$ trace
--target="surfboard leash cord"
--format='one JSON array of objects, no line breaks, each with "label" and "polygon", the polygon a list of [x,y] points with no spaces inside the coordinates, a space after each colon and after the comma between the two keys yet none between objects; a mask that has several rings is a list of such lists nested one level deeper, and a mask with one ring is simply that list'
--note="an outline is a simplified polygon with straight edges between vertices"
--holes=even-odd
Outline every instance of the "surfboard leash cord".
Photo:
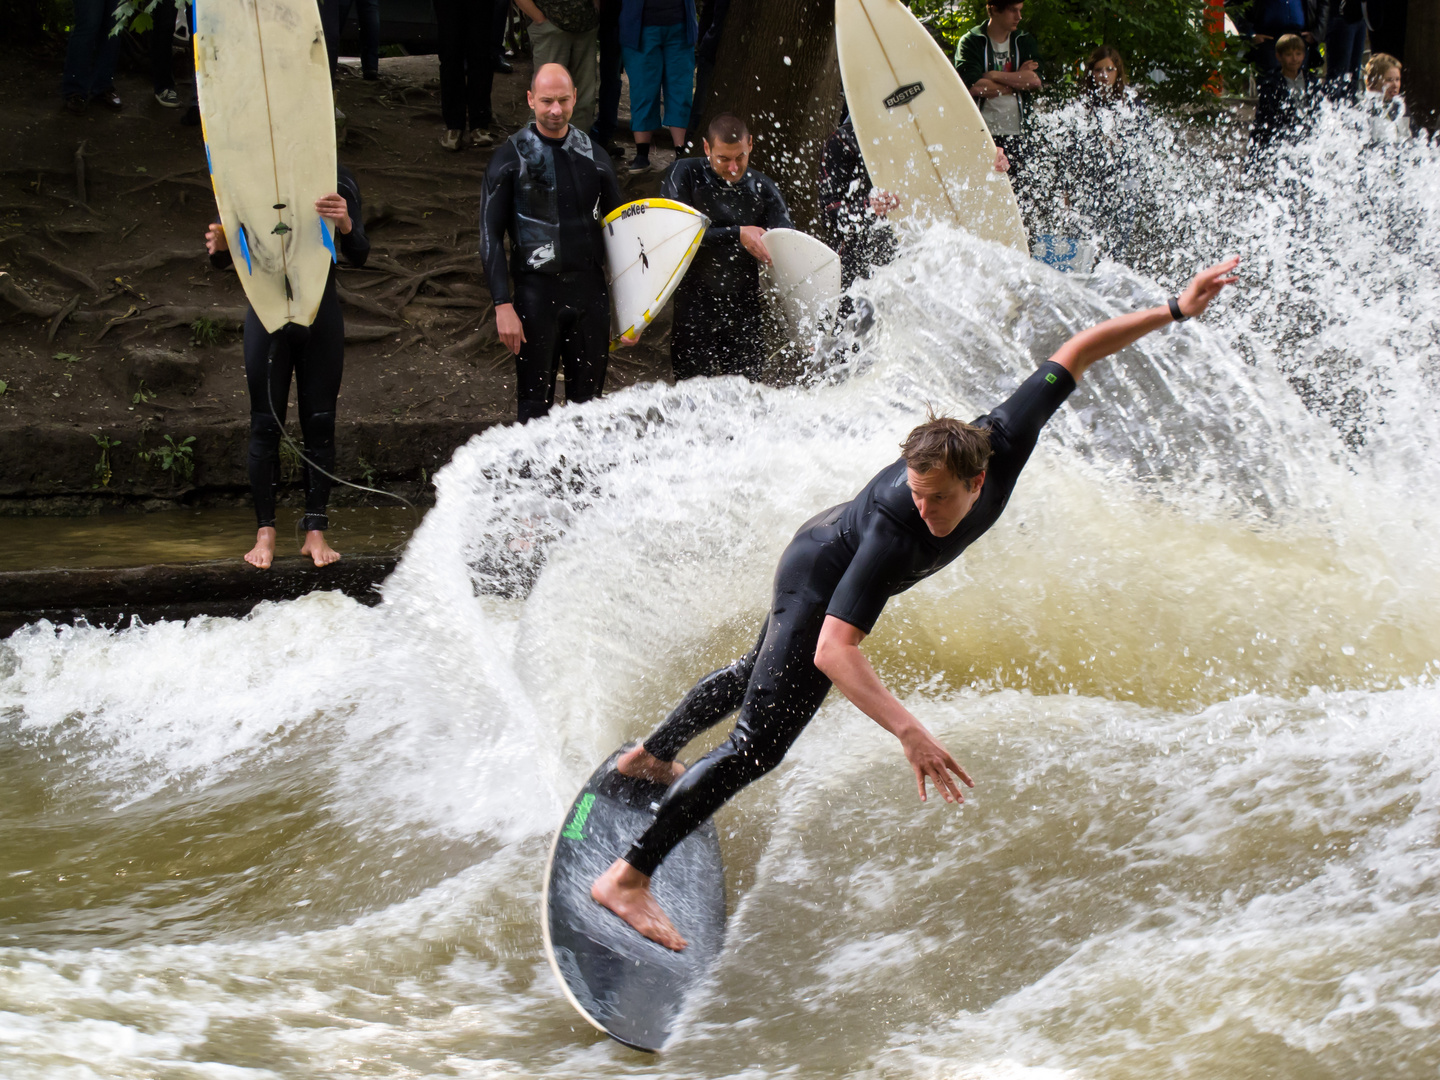
[{"label": "surfboard leash cord", "polygon": [[[356,490],[394,499],[406,506],[412,512],[415,528],[419,527],[421,516],[417,507],[407,499],[397,493],[353,483],[337,476],[321,467],[306,455],[298,444],[291,438],[279,417],[273,401],[273,362],[279,347],[278,331],[271,339],[267,351],[266,393],[269,410],[284,442],[298,458],[308,466],[335,482]],[[304,519],[303,514],[296,524],[297,537],[302,530]]]}]

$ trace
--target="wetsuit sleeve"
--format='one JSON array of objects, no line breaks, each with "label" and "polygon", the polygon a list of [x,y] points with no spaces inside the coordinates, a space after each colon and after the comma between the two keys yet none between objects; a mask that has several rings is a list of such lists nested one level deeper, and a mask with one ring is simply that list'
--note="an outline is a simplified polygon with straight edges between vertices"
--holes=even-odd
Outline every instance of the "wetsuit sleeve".
[{"label": "wetsuit sleeve", "polygon": [[340,252],[352,266],[363,267],[370,253],[370,243],[364,229],[362,201],[357,183],[351,171],[342,167],[338,174],[337,190],[346,200],[348,214],[351,220],[351,231],[347,235],[336,231]]},{"label": "wetsuit sleeve", "polygon": [[881,513],[872,515],[855,555],[832,595],[825,613],[856,627],[868,635],[872,630],[889,598],[901,589],[907,566],[907,545],[897,526]]},{"label": "wetsuit sleeve", "polygon": [[489,289],[495,306],[513,302],[504,243],[504,238],[513,217],[515,179],[518,168],[518,156],[509,142],[495,152],[487,170],[482,190],[480,213],[480,254]]},{"label": "wetsuit sleeve", "polygon": [[1002,404],[978,421],[990,428],[992,455],[987,471],[997,483],[1010,483],[1019,474],[1033,450],[1043,427],[1076,387],[1075,379],[1063,366],[1047,360]]},{"label": "wetsuit sleeve", "polygon": [[763,224],[766,229],[781,228],[794,229],[783,195],[775,182],[767,177],[761,188],[765,214]]}]

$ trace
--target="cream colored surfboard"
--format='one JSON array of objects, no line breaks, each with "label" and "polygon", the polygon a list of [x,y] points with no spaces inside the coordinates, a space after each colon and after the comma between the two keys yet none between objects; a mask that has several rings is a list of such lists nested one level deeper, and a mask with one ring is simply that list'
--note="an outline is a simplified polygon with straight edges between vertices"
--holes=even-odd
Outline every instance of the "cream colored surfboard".
[{"label": "cream colored surfboard", "polygon": [[212,184],[226,236],[245,292],[262,324],[272,333],[289,322],[308,326],[316,315],[334,256],[333,228],[314,211],[315,200],[337,189],[334,107],[326,47],[316,0],[196,0],[194,42],[198,94]]},{"label": "cream colored surfboard", "polygon": [[761,272],[768,287],[769,299],[779,310],[793,342],[803,344],[811,342],[824,327],[841,294],[842,271],[838,255],[821,241],[799,230],[779,228],[765,231],[764,240],[773,262]]},{"label": "cream colored surfboard", "polygon": [[643,330],[663,308],[693,261],[710,219],[686,204],[664,198],[648,198],[628,203],[612,211],[603,222],[612,304],[612,344],[623,336]]},{"label": "cream colored surfboard", "polygon": [[875,187],[900,195],[901,207],[891,215],[952,222],[979,236],[1025,252],[1029,246],[1009,179],[993,171],[995,147],[978,109],[949,59],[901,0],[836,0],[837,46],[844,88],[862,154]]}]

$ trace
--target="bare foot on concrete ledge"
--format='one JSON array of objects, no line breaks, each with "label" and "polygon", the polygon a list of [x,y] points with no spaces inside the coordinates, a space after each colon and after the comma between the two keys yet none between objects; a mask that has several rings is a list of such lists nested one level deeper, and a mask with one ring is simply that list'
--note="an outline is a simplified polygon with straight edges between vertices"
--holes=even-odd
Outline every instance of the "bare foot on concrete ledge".
[{"label": "bare foot on concrete ledge", "polygon": [[681,776],[685,770],[685,766],[678,761],[664,762],[650,754],[641,743],[621,755],[616,762],[616,769],[623,775],[634,778],[647,780],[661,785],[668,786]]},{"label": "bare foot on concrete ledge", "polygon": [[311,556],[316,567],[325,567],[341,559],[340,553],[332,548],[325,540],[325,534],[323,530],[311,530],[306,533],[305,541],[301,549],[301,554]]},{"label": "bare foot on concrete ledge", "polygon": [[260,569],[267,569],[271,567],[273,561],[276,542],[276,531],[274,527],[263,527],[258,529],[255,546],[244,557],[247,562]]},{"label": "bare foot on concrete ledge", "polygon": [[675,951],[682,951],[688,944],[664,913],[650,891],[650,877],[641,873],[622,859],[617,859],[592,885],[591,894],[593,899],[617,915],[643,936]]}]

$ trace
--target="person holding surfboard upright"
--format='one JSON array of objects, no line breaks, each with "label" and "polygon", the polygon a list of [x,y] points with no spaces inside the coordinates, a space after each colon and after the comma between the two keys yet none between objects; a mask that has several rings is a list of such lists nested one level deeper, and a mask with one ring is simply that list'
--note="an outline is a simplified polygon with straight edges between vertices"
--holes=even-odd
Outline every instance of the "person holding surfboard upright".
[{"label": "person holding surfboard upright", "polygon": [[[275,490],[280,471],[279,446],[293,372],[305,453],[324,473],[305,465],[305,539],[301,550],[320,568],[341,558],[325,539],[328,501],[335,464],[335,421],[338,395],[343,371],[344,324],[336,289],[336,269],[332,263],[316,315],[310,326],[288,323],[272,334],[267,332],[252,306],[248,308],[244,325],[245,370],[251,410],[248,471],[258,524],[256,543],[244,558],[261,570],[271,567],[276,545]],[[336,230],[339,251],[353,266],[364,266],[371,247],[364,231],[359,186],[349,169],[338,168],[337,191],[315,201],[315,211]],[[215,268],[227,269],[234,263],[223,224],[214,221],[205,235],[207,248]]]},{"label": "person holding surfboard upright", "polygon": [[[933,414],[904,440],[901,458],[878,473],[854,500],[821,512],[802,526],[778,562],[771,605],[754,648],[743,658],[701,679],[653,734],[617,758],[620,773],[669,786],[650,825],[592,884],[590,895],[646,937],[676,951],[687,945],[649,890],[651,878],[668,853],[739,790],[776,767],[823,702],[832,684],[865,714],[898,738],[924,801],[931,783],[946,802],[963,802],[960,783],[974,784],[947,749],[885,687],[860,649],[889,600],[951,563],[998,520],[1046,422],[1067,398],[1090,365],[1171,322],[1199,316],[1225,287],[1235,282],[1238,255],[1198,273],[1184,291],[1165,305],[1107,320],[1072,337],[1003,403],[971,424]],[[739,716],[729,738],[687,770],[674,759],[685,744],[738,708]]]},{"label": "person holding surfboard upright", "polygon": [[671,350],[672,365],[676,381],[703,375],[739,375],[758,380],[765,353],[759,268],[771,260],[763,239],[767,229],[794,228],[784,199],[773,179],[748,166],[754,142],[743,119],[724,112],[712,120],[702,144],[706,157],[682,158],[671,164],[662,181],[661,195],[697,209],[711,220],[691,267],[676,290]]},{"label": "person holding surfboard upright", "polygon": [[1024,0],[991,0],[987,5],[987,19],[960,38],[954,61],[962,80],[975,98],[995,144],[1004,151],[1011,164],[1011,184],[1019,187],[1025,168],[1024,136],[1033,94],[1042,90],[1038,47],[1033,35],[1019,29],[1023,14]]},{"label": "person holding surfboard upright", "polygon": [[[554,403],[558,364],[563,362],[567,402],[583,402],[601,395],[608,362],[610,319],[609,289],[605,275],[605,247],[601,220],[624,201],[608,154],[596,148],[587,133],[569,123],[575,106],[575,84],[564,66],[550,62],[537,68],[527,98],[536,118],[495,151],[486,173],[480,208],[480,254],[495,306],[497,335],[516,356],[518,422],[545,415]],[[511,240],[511,259],[507,268],[504,239]]]}]

